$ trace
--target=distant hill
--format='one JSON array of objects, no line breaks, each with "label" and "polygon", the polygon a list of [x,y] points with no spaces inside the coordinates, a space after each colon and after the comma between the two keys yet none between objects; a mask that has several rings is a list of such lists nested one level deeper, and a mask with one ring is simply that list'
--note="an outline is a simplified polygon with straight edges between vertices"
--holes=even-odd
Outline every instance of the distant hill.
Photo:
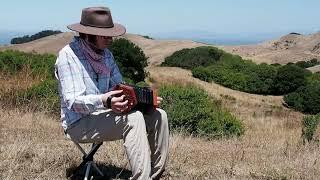
[{"label": "distant hill", "polygon": [[18,50],[26,52],[48,53],[50,53],[57,54],[62,47],[69,43],[74,35],[74,33],[70,32],[65,32],[67,33],[62,33],[55,35],[48,36],[40,39],[25,43],[21,44],[11,45],[0,46],[0,50],[11,49]]},{"label": "distant hill", "polygon": [[[146,38],[140,35],[130,34],[125,34],[123,37],[131,41],[141,47],[147,57],[151,57],[148,60],[150,65],[157,65],[161,63],[166,56],[170,55],[176,51],[185,48],[190,48],[204,45],[206,44],[197,43],[192,41],[186,40],[154,40]],[[50,53],[57,54],[61,48],[62,48],[70,42],[75,33],[71,32],[66,32],[59,34],[50,36],[33,41],[27,43],[14,45],[10,45],[0,46],[0,50],[11,49],[27,52]]]},{"label": "distant hill", "polygon": [[[239,55],[245,58],[250,59],[257,63],[276,63],[283,64],[305,60],[310,60],[313,58],[320,59],[320,33],[308,35],[302,35],[298,33],[291,33],[278,39],[261,43],[256,45],[225,46],[217,46],[228,52]],[[146,38],[140,35],[130,34],[125,34],[123,37],[133,42],[142,48],[142,49],[148,58],[149,65],[158,65],[162,63],[165,57],[170,55],[176,51],[185,48],[191,48],[201,46],[206,46],[206,44],[187,40],[158,40]],[[0,50],[9,49],[14,49],[28,52],[49,53],[57,54],[60,49],[70,42],[72,38],[75,34],[72,32],[67,32],[43,38],[23,44],[0,46]],[[320,71],[320,66],[310,68],[313,72]]]},{"label": "distant hill", "polygon": [[237,54],[241,56],[252,60],[259,63],[265,62],[266,63],[274,63],[285,64],[290,62],[305,61],[315,58],[320,60],[320,33],[318,33],[307,35],[302,35],[298,33],[291,33],[278,39],[261,43],[257,45],[232,46],[221,46],[221,48],[231,53]]}]

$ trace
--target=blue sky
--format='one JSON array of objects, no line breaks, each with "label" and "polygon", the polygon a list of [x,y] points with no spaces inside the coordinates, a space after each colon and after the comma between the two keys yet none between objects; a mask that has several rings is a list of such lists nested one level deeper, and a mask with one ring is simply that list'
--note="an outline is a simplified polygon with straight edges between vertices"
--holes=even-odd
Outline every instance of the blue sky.
[{"label": "blue sky", "polygon": [[320,31],[320,0],[214,0],[200,0],[196,1],[178,0],[135,0],[131,1],[125,0],[58,0],[51,1],[39,0],[30,0],[26,1],[16,0],[2,0],[0,8],[0,31],[10,31],[37,32],[46,29],[50,29],[67,31],[66,26],[80,21],[81,8],[92,6],[108,6],[111,10],[114,21],[124,25],[129,33],[146,34],[153,34],[171,32],[189,31],[206,32],[222,34],[240,34],[290,32],[295,31],[305,33]]}]

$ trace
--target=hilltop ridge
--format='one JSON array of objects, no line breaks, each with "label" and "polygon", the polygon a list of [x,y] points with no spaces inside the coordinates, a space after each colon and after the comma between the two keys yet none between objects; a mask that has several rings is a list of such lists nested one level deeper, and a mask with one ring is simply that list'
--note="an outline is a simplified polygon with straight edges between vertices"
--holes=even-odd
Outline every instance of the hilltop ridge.
[{"label": "hilltop ridge", "polygon": [[4,50],[9,49],[17,50],[27,52],[47,53],[57,54],[61,48],[62,48],[71,41],[71,40],[74,35],[74,33],[70,32],[65,32],[58,34],[49,36],[42,38],[29,42],[20,44],[10,45],[0,46],[0,50]]},{"label": "hilltop ridge", "polygon": [[[305,60],[309,60],[313,58],[320,59],[320,32],[314,34],[306,35],[302,35],[298,33],[291,33],[274,40],[267,41],[256,45],[221,46],[216,46],[230,53],[239,55],[246,59],[250,59],[257,63],[266,63],[270,64],[275,63],[283,64]],[[192,48],[200,46],[208,46],[208,44],[186,40],[158,40],[148,39],[140,35],[132,34],[125,34],[123,37],[133,42],[139,46],[149,58],[149,65],[159,65],[167,55],[168,56],[178,50],[185,48]],[[9,49],[14,49],[27,52],[50,53],[57,54],[60,49],[70,42],[72,38],[75,34],[72,32],[66,32],[57,35],[53,35],[30,42],[22,44],[12,45],[0,46],[0,50]],[[320,67],[314,67],[309,69],[316,72]]]},{"label": "hilltop ridge", "polygon": [[239,55],[247,59],[251,59],[255,62],[260,63],[267,63],[271,64],[273,63],[286,64],[290,62],[305,61],[313,59],[313,58],[320,59],[320,32],[314,34],[306,35],[302,35],[298,33],[291,33],[274,40],[269,41],[265,42],[255,45],[231,46],[221,46],[221,48],[231,53]]}]

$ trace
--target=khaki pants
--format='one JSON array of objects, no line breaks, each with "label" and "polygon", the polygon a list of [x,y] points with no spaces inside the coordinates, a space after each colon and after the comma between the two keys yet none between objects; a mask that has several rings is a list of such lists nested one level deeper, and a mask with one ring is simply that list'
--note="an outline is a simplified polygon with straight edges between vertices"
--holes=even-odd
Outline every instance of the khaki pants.
[{"label": "khaki pants", "polygon": [[131,179],[154,179],[159,177],[164,170],[168,159],[169,137],[169,132],[167,116],[166,112],[161,109],[157,109],[147,114],[143,114],[139,111],[134,111],[124,115],[117,114],[109,110],[100,110],[95,112],[88,116],[81,119],[73,126],[67,130],[67,133],[73,141],[81,143],[87,143],[118,140],[123,138],[124,142],[124,145],[129,161],[133,175]]}]

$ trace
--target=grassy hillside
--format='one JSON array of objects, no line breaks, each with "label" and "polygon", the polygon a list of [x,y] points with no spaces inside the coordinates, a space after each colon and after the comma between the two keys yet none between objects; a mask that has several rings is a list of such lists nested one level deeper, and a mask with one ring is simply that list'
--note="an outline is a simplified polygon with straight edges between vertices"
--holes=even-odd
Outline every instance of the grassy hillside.
[{"label": "grassy hillside", "polygon": [[291,107],[297,110],[307,113],[316,114],[320,112],[320,106],[318,100],[320,96],[319,85],[319,74],[313,74],[304,68],[320,63],[315,59],[307,62],[301,61],[284,65],[276,64],[269,65],[267,64],[257,64],[249,60],[242,59],[240,56],[236,56],[216,48],[204,46],[190,49],[183,49],[174,53],[170,56],[166,57],[162,65],[163,66],[179,67],[191,70],[193,76],[204,81],[217,83],[232,89],[250,93],[268,95],[285,95],[284,101]]},{"label": "grassy hillside", "polygon": [[[304,145],[302,138],[302,122],[304,115],[281,106],[282,96],[265,96],[236,91],[213,83],[208,83],[192,77],[191,72],[180,68],[166,67],[148,67],[151,81],[156,88],[165,85],[183,85],[191,84],[205,90],[210,96],[218,100],[222,106],[243,122],[246,132],[239,138],[227,138],[209,140],[201,137],[187,136],[179,132],[172,132],[170,142],[170,154],[168,167],[163,179],[317,179],[320,174],[319,155],[318,143],[313,141]],[[58,118],[43,112],[13,108],[9,109],[5,105],[0,108],[0,179],[66,179],[66,175],[81,161],[81,154],[75,146],[64,136]],[[103,170],[111,179],[128,178],[130,170],[121,141],[106,143],[97,154],[96,159]],[[161,41],[157,44],[150,40],[144,40],[139,37],[131,37],[140,45],[151,61],[156,64],[162,61],[164,57],[178,49],[182,49],[186,44],[174,41],[168,43]],[[25,69],[15,75],[5,76],[1,74],[0,78],[1,88],[5,89],[9,88],[26,89],[37,83],[41,82],[41,78],[30,79],[29,71]],[[319,130],[315,129],[314,134],[319,137]]]}]

